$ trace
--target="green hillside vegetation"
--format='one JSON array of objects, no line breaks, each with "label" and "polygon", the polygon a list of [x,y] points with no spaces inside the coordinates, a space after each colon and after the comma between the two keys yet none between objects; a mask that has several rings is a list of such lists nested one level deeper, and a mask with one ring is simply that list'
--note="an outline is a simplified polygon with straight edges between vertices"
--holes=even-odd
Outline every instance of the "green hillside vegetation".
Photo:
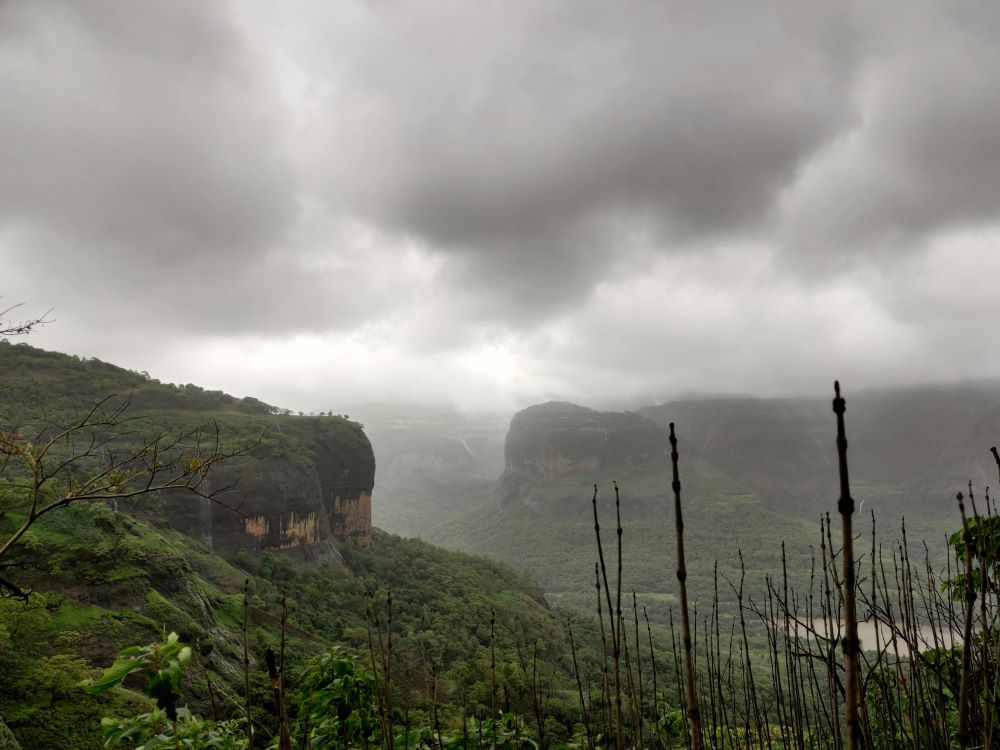
[{"label": "green hillside vegetation", "polygon": [[[22,515],[26,514],[37,467],[28,458],[67,427],[72,429],[48,449],[42,480],[49,501],[58,500],[57,491],[76,492],[85,478],[114,463],[124,479],[103,484],[139,489],[153,472],[166,477],[187,475],[181,486],[212,498],[209,503],[186,492],[161,493],[131,502],[129,510],[157,523],[166,523],[229,554],[248,544],[244,519],[254,519],[261,530],[255,551],[295,544],[293,522],[308,519],[309,527],[303,532],[324,542],[306,553],[330,560],[338,555],[330,543],[334,496],[366,505],[375,472],[373,452],[361,425],[342,416],[294,416],[252,398],[239,399],[191,385],[173,386],[102,362],[46,352],[21,344],[0,343],[0,425],[9,457],[1,479],[7,482],[6,503],[22,502]],[[366,527],[342,531],[369,536],[366,517],[360,514],[355,524]],[[191,457],[200,462],[186,468]]]},{"label": "green hillside vegetation", "polygon": [[[432,693],[440,721],[454,722],[464,700],[470,711],[482,707],[482,673],[487,664],[491,610],[495,612],[494,644],[499,682],[512,709],[525,709],[522,661],[533,644],[547,672],[565,680],[564,635],[535,583],[493,563],[376,532],[373,552],[338,542],[333,565],[319,565],[316,555],[235,549],[227,560],[197,539],[214,533],[186,510],[184,496],[154,495],[127,504],[81,503],[58,509],[35,522],[4,561],[3,576],[17,584],[0,598],[0,715],[25,747],[100,747],[100,717],[144,704],[138,695],[118,692],[92,697],[74,686],[126,646],[160,641],[169,630],[196,648],[196,668],[188,668],[184,693],[193,708],[207,713],[212,702],[206,683],[210,674],[219,710],[228,716],[241,707],[243,584],[249,578],[251,669],[262,726],[272,721],[270,689],[261,665],[264,647],[277,643],[281,592],[288,594],[289,677],[293,679],[307,659],[335,643],[364,661],[367,654],[366,590],[378,598],[395,591],[393,626],[403,689],[398,693],[415,725],[425,724]],[[301,417],[250,398],[239,399],[191,385],[175,386],[95,360],[78,358],[0,342],[0,424],[20,446],[62,424],[70,424],[111,393],[114,405],[127,401],[126,420],[97,435],[101,449],[69,465],[76,477],[98,470],[106,456],[154,436],[180,435],[205,424],[225,442],[253,441],[253,453],[224,461],[212,469],[208,480],[215,485],[237,484],[222,500],[239,506],[248,487],[266,488],[286,501],[306,476],[341,468],[373,472],[371,451],[361,425],[341,416]],[[22,521],[24,501],[17,473],[26,463],[12,462],[0,482],[0,532],[5,540]],[[75,445],[55,448],[74,456]]]},{"label": "green hillside vegetation", "polygon": [[154,642],[171,630],[196,649],[195,667],[188,669],[183,694],[193,709],[209,714],[211,702],[205,677],[208,671],[221,715],[237,714],[242,703],[242,608],[244,580],[250,579],[249,611],[253,685],[263,727],[273,723],[267,707],[272,700],[262,665],[264,647],[277,645],[281,594],[287,591],[289,675],[293,681],[307,660],[334,643],[367,660],[366,590],[382,599],[392,590],[398,669],[407,673],[398,697],[411,703],[414,725],[426,719],[428,674],[435,669],[441,681],[437,698],[450,721],[463,697],[471,707],[483,705],[484,672],[489,670],[489,610],[495,609],[499,671],[517,709],[526,707],[516,654],[535,642],[543,644],[546,670],[563,672],[564,633],[535,584],[496,564],[382,533],[376,535],[375,550],[345,549],[346,566],[330,567],[301,566],[286,557],[267,553],[257,562],[240,556],[228,563],[196,541],[166,529],[158,529],[103,504],[78,505],[44,519],[32,531],[16,562],[23,567],[21,581],[34,590],[28,601],[0,598],[0,715],[24,747],[101,747],[100,719],[149,705],[139,695],[119,691],[93,697],[75,685],[112,661],[116,652],[132,644]]},{"label": "green hillside vegetation", "polygon": [[[428,534],[430,541],[451,548],[483,554],[535,577],[551,602],[589,611],[593,609],[593,568],[597,555],[591,500],[597,483],[599,517],[607,544],[615,540],[614,479],[620,488],[625,586],[640,593],[645,601],[672,602],[676,586],[672,504],[669,499],[671,476],[665,472],[575,474],[551,480],[533,479],[524,503],[516,507],[488,503],[450,519]],[[710,592],[716,561],[731,580],[738,572],[738,550],[742,547],[750,580],[757,586],[780,559],[780,549],[773,544],[762,544],[761,540],[784,540],[796,571],[808,570],[811,546],[817,544],[816,522],[783,517],[765,508],[756,493],[750,493],[703,462],[686,461],[683,481],[690,499],[687,511],[689,572],[693,590]],[[656,619],[663,621],[667,614],[663,607],[654,609]]]},{"label": "green hillside vegetation", "polygon": [[[751,434],[758,403],[745,414],[737,407],[720,433],[680,432],[686,560],[677,560],[670,466],[648,441],[662,438],[663,428],[637,415],[606,415],[557,403],[556,428],[512,457],[492,499],[452,513],[440,527],[441,541],[509,561],[513,568],[376,531],[372,550],[340,542],[335,556],[252,549],[218,550],[180,531],[175,497],[158,495],[135,505],[77,502],[38,519],[4,560],[3,573],[18,583],[0,598],[0,743],[27,748],[328,748],[454,750],[493,748],[814,748],[873,747],[970,748],[994,744],[1000,715],[996,676],[1000,655],[997,576],[1000,545],[995,504],[968,481],[957,513],[934,520],[952,531],[941,568],[917,535],[868,537],[867,508],[841,539],[835,500],[806,503],[809,481],[771,495],[766,472],[749,459],[724,472],[710,457],[747,451],[773,466],[801,435],[811,438],[802,460],[827,467],[811,485],[834,497],[838,478],[820,444],[832,444],[830,414],[823,428],[805,411],[777,441],[756,446]],[[187,391],[106,365],[5,345],[0,350],[14,364],[2,395],[5,434],[24,446],[20,432],[71,418],[100,387],[129,384],[139,425],[102,443],[186,429],[212,417],[228,437],[266,432],[252,455],[221,463],[211,482],[244,473],[279,500],[303,478],[331,473],[330,438],[360,465],[373,460],[361,426],[343,417],[293,417],[263,405],[250,414],[232,397],[201,392],[199,408],[170,408]],[[0,534],[11,534],[25,500],[8,472],[0,489]],[[871,630],[854,655],[850,624],[841,621],[850,606]],[[606,571],[595,574],[594,484]],[[912,466],[902,461],[854,489],[888,488],[892,473]],[[685,577],[692,605],[688,612],[677,598],[677,577]],[[973,435],[992,429],[988,408]],[[80,472],[99,467],[102,456],[94,452]],[[571,422],[583,416],[584,434],[574,434]],[[153,400],[143,402],[141,380],[152,390]]]},{"label": "green hillside vegetation", "polygon": [[[843,684],[829,655],[840,651],[843,584],[837,521],[837,462],[828,404],[793,400],[720,399],[676,404],[643,411],[664,426],[676,412],[681,445],[687,544],[687,578],[692,597],[699,693],[706,722],[695,747],[846,747]],[[865,649],[882,648],[863,657],[870,712],[864,719],[874,747],[952,747],[958,735],[987,737],[1000,709],[988,688],[977,707],[959,701],[961,651],[948,648],[962,630],[961,594],[947,579],[961,565],[941,543],[957,524],[953,492],[967,480],[989,481],[988,445],[1000,412],[1000,388],[985,384],[921,389],[862,395],[850,406],[854,495],[866,501],[855,527],[861,585],[859,615],[868,620]],[[679,643],[679,633],[657,630],[656,621],[680,621],[669,472],[628,460],[607,460],[607,415],[558,404],[531,408],[514,419],[507,440],[507,469],[490,498],[470,507],[433,505],[427,511],[447,507],[423,533],[434,542],[460,549],[475,549],[537,577],[549,601],[581,612],[594,609],[594,560],[598,556],[589,501],[594,483],[599,486],[599,513],[607,556],[614,567],[614,479],[621,488],[624,587],[637,589],[639,601],[654,622],[653,634]],[[996,682],[996,601],[990,600],[974,618],[985,637],[970,637],[969,681],[980,686]],[[527,424],[540,431],[515,442],[515,426]],[[632,712],[630,732],[641,731],[640,711]],[[667,661],[677,675],[682,661],[675,650]],[[960,705],[967,706],[967,726],[959,728]],[[816,522],[828,513],[834,521],[823,531]],[[683,703],[680,680],[672,704]],[[918,661],[906,654],[928,653]]]}]

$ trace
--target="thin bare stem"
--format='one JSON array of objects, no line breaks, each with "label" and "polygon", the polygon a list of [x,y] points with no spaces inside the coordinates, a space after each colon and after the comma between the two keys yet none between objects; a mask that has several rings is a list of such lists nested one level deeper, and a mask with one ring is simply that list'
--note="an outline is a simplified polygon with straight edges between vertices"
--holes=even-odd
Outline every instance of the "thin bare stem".
[{"label": "thin bare stem", "polygon": [[855,504],[850,492],[847,457],[847,443],[844,416],[847,402],[841,397],[839,380],[835,384],[835,397],[833,401],[833,410],[837,417],[837,437],[838,463],[840,482],[840,496],[838,508],[842,521],[843,543],[842,555],[843,573],[843,586],[842,595],[844,608],[845,628],[843,647],[846,670],[846,704],[845,709],[850,750],[857,750],[864,744],[864,735],[861,722],[861,710],[860,641],[858,637],[856,604],[857,590],[855,563],[853,552],[853,516]]},{"label": "thin bare stem", "polygon": [[698,702],[692,651],[692,643],[686,580],[687,574],[684,550],[684,528],[681,497],[681,483],[679,478],[677,441],[674,423],[670,423],[669,441],[671,446],[672,478],[672,487],[674,495],[675,525],[677,541],[677,551],[678,565],[676,574],[679,584],[682,625],[682,638],[685,661],[687,713],[690,719],[690,735],[693,750],[700,750],[702,746],[701,716]]}]

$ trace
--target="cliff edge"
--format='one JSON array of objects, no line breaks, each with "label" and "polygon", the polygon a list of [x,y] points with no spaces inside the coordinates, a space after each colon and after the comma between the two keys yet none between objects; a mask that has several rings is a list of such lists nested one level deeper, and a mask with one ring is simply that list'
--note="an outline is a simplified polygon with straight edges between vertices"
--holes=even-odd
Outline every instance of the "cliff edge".
[{"label": "cliff edge", "polygon": [[96,360],[49,352],[23,344],[0,343],[0,427],[25,429],[43,417],[46,425],[70,424],[82,410],[115,393],[110,402],[128,401],[127,414],[133,431],[109,436],[111,448],[126,450],[135,435],[177,435],[200,426],[218,430],[223,443],[255,443],[250,453],[225,460],[213,466],[203,490],[210,492],[228,488],[211,501],[183,492],[166,493],[137,502],[119,503],[118,510],[132,512],[153,523],[165,523],[218,552],[258,554],[265,550],[285,550],[300,558],[323,562],[339,559],[338,544],[349,542],[363,549],[372,547],[371,499],[375,472],[374,452],[361,424],[339,415],[297,416],[250,397],[240,398],[192,385],[165,384],[148,376]]},{"label": "cliff edge", "polygon": [[205,543],[211,550],[223,553],[246,552],[256,554],[266,550],[283,550],[303,559],[328,562],[341,558],[336,545],[347,541],[367,550],[372,544],[371,499],[374,484],[375,462],[371,446],[360,424],[338,417],[284,417],[272,424],[259,445],[247,456],[227,460],[214,467],[210,476],[211,487],[233,487],[213,501],[178,493],[160,500],[159,506],[166,521],[174,528]]},{"label": "cliff edge", "polygon": [[663,468],[667,443],[667,434],[663,428],[639,415],[631,412],[602,412],[566,402],[549,402],[524,409],[513,417],[505,442],[505,468],[498,484],[498,500],[502,505],[517,501],[530,501],[530,484],[539,481],[560,481],[565,478],[589,475],[605,477],[611,472],[632,473]]}]

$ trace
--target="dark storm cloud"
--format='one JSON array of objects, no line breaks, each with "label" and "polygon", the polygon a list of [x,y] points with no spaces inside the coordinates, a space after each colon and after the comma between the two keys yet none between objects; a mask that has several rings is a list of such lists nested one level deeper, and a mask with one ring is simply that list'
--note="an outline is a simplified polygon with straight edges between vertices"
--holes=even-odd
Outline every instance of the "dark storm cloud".
[{"label": "dark storm cloud", "polygon": [[278,131],[280,111],[266,71],[262,72],[223,4],[193,1],[161,3],[105,2],[80,3],[44,1],[0,4],[0,163],[0,222],[16,235],[15,257],[55,274],[71,257],[85,272],[49,303],[57,306],[77,294],[90,294],[94,286],[81,287],[88,276],[119,280],[117,293],[126,298],[137,292],[145,299],[179,300],[159,293],[181,279],[189,287],[182,298],[191,309],[217,293],[226,276],[217,273],[221,258],[229,259],[232,279],[239,283],[243,264],[257,264],[282,237],[295,217],[294,189]]},{"label": "dark storm cloud", "polygon": [[637,238],[657,249],[707,235],[724,235],[757,229],[767,220],[780,193],[814,152],[850,125],[854,116],[849,94],[855,68],[854,32],[841,4],[714,4],[656,1],[620,5],[605,3],[411,3],[366,5],[350,39],[338,38],[329,48],[330,58],[313,58],[309,64],[339,71],[314,126],[318,145],[317,177],[335,206],[423,238],[429,244],[461,258],[470,283],[526,290],[539,306],[578,298]]},{"label": "dark storm cloud", "polygon": [[283,378],[297,400],[333,387],[373,399],[407,373],[414,393],[475,402],[621,391],[661,395],[671,388],[784,392],[827,382],[830,368],[854,361],[857,377],[880,383],[957,375],[960,361],[978,373],[994,373],[981,321],[1000,315],[991,290],[997,264],[982,262],[1000,240],[1000,6],[984,2],[762,2],[425,0],[279,4],[265,0],[168,2],[7,0],[0,15],[0,295],[55,311],[56,321],[32,341],[153,371],[159,358],[174,379],[196,382],[200,366],[216,386],[247,377],[246,357],[257,363],[253,390]]},{"label": "dark storm cloud", "polygon": [[[42,255],[60,255],[77,243],[101,272],[186,276],[195,301],[213,296],[212,283],[258,295],[263,272],[280,288],[273,325],[297,327],[282,297],[329,297],[331,279],[300,262],[301,253],[344,255],[356,266],[365,262],[333,225],[345,216],[449,259],[439,279],[450,288],[476,292],[466,316],[527,326],[589,297],[595,282],[646,270],[655,254],[698,251],[747,235],[783,246],[791,267],[814,265],[812,247],[868,251],[886,236],[912,248],[914,238],[958,222],[992,220],[1000,197],[1000,90],[996,15],[974,5],[914,4],[907,14],[836,3],[763,2],[729,5],[652,0],[621,6],[601,2],[477,3],[345,3],[287,7],[181,2],[147,6],[126,2],[75,3],[6,3],[3,15],[0,216]],[[357,322],[333,304],[298,316],[322,326]],[[303,199],[324,201],[332,223],[317,230],[301,217]],[[218,328],[249,328],[253,317],[212,311]],[[43,227],[47,238],[31,242],[32,227]]]},{"label": "dark storm cloud", "polygon": [[865,73],[855,93],[859,115],[859,125],[808,167],[799,186],[788,195],[783,234],[791,252],[804,253],[804,264],[815,262],[808,251],[817,249],[838,256],[878,253],[884,257],[923,251],[936,234],[967,226],[995,224],[1000,218],[1000,60],[1000,7],[993,3],[946,4],[919,2],[906,6],[906,13],[877,10],[866,19],[868,57]]}]

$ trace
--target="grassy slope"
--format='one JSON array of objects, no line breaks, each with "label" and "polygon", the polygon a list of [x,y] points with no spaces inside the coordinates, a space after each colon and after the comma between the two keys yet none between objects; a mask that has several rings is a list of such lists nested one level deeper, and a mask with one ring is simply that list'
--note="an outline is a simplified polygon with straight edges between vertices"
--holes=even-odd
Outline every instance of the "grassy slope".
[{"label": "grassy slope", "polygon": [[[1,673],[18,677],[0,682],[0,711],[25,747],[58,746],[57,738],[72,739],[76,747],[96,747],[99,716],[115,709],[123,697],[94,699],[72,686],[98,666],[106,666],[121,647],[158,640],[164,630],[176,630],[189,642],[198,641],[205,649],[208,662],[231,681],[235,676],[235,634],[232,627],[233,612],[239,610],[237,591],[243,580],[241,573],[199,546],[172,532],[157,530],[103,505],[75,506],[45,518],[32,529],[13,559],[21,566],[21,579],[36,590],[27,603],[9,599],[0,601],[4,637],[0,641]],[[62,664],[62,681],[58,688],[47,685],[58,676],[51,664]],[[10,530],[5,518],[2,531]]]}]

